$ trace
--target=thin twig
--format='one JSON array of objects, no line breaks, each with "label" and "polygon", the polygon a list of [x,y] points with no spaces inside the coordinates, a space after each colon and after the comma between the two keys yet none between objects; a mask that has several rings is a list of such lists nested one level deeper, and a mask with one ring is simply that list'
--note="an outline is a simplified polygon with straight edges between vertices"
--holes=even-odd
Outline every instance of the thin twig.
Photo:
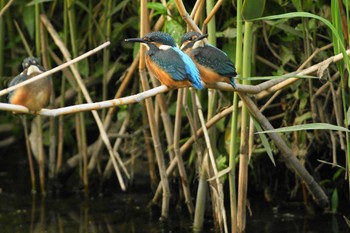
[{"label": "thin twig", "polygon": [[[116,160],[114,153],[107,134],[104,128],[101,120],[97,112],[98,111],[93,110],[92,113],[98,127],[101,136],[106,146],[113,163],[118,180],[122,190],[126,190],[125,184]],[[41,15],[41,20],[45,26],[52,37],[54,41],[61,51],[67,61],[70,61],[71,56],[65,45],[52,25],[45,15]],[[83,95],[87,102],[92,103],[92,100],[76,67],[70,64],[70,68],[81,90]],[[124,166],[121,162],[120,166]]]},{"label": "thin twig", "polygon": [[12,91],[20,87],[28,84],[48,76],[50,76],[55,73],[72,65],[73,64],[78,62],[90,56],[104,48],[110,45],[110,44],[109,40],[101,45],[85,53],[80,56],[65,63],[38,75],[32,78],[18,84],[2,90],[0,92],[0,96],[7,94],[11,91]]},{"label": "thin twig", "polygon": [[[157,125],[155,121],[155,114],[153,104],[151,99],[146,99],[145,104],[149,123],[153,142],[153,144],[156,155],[158,166],[159,174],[163,188],[163,194],[161,215],[161,219],[165,220],[168,218],[170,197],[170,189],[166,172],[166,168],[164,158],[164,154],[162,150],[159,134],[157,130]],[[142,87],[144,91],[149,90],[149,86],[146,73],[145,66],[145,48],[143,45],[140,49],[140,53],[139,72],[141,80]],[[141,23],[140,30],[140,35],[145,35],[149,30],[147,3],[147,0],[141,0],[140,3],[141,12],[140,19]]]},{"label": "thin twig", "polygon": [[215,5],[207,17],[204,21],[202,25],[202,32],[205,32],[206,30],[206,26],[209,22],[214,16],[215,15],[222,4],[223,2],[223,0],[218,0],[220,1],[217,1]]},{"label": "thin twig", "polygon": [[[228,84],[220,82],[221,83],[206,84],[206,88],[212,88],[227,91],[235,91],[250,94],[257,94],[256,99],[260,99],[285,87],[300,79],[292,76],[296,76],[309,75],[319,70],[323,66],[332,62],[334,63],[343,59],[343,55],[340,53],[308,68],[298,72],[294,72],[284,75],[283,78],[270,80],[257,85],[249,85],[235,84],[238,86],[235,88]],[[87,104],[77,105],[53,110],[43,109],[37,114],[51,116],[55,116],[79,112],[80,111],[88,111],[128,104],[136,103],[140,101],[158,94],[170,90],[165,86],[160,86],[132,96],[116,99],[115,99],[94,103],[91,105]],[[52,74],[82,59],[82,56],[88,57],[87,53],[72,60],[33,78],[31,80],[38,78],[42,78]],[[0,110],[11,111],[18,113],[30,113],[26,107],[15,105],[0,103]],[[0,96],[5,94],[14,89],[12,87],[0,91]],[[104,46],[108,46],[109,42],[107,42],[102,45],[88,52],[89,53],[95,50],[101,50]],[[350,55],[350,50],[346,50],[347,54]],[[15,88],[20,87],[16,85]]]},{"label": "thin twig", "polygon": [[192,216],[194,212],[194,207],[192,201],[189,185],[185,168],[182,158],[180,154],[180,138],[181,134],[182,102],[183,95],[184,93],[183,88],[179,88],[178,91],[175,120],[174,131],[174,152],[178,162],[177,162],[180,178],[181,183],[183,190],[185,198],[185,202],[187,206],[188,210],[191,215]]},{"label": "thin twig", "polygon": [[0,17],[2,17],[2,16],[5,12],[10,6],[13,2],[15,0],[11,0],[1,9],[0,13]]},{"label": "thin twig", "polygon": [[[286,163],[290,165],[290,166],[295,172],[297,174],[302,178],[310,192],[311,192],[317,203],[322,207],[328,207],[329,203],[328,197],[323,190],[305,168],[293,154],[291,150],[278,134],[274,132],[268,134],[280,151]],[[266,118],[259,110],[250,97],[243,93],[239,93],[240,98],[244,101],[250,112],[259,122],[264,129],[265,130],[272,130],[273,126],[271,124]]]}]

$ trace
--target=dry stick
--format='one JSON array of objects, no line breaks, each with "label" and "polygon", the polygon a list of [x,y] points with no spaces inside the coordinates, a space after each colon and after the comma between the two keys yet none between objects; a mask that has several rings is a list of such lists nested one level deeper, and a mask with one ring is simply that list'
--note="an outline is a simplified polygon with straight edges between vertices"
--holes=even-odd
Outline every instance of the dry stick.
[{"label": "dry stick", "polygon": [[38,133],[37,137],[38,147],[38,156],[39,174],[39,179],[40,183],[41,193],[45,195],[46,194],[45,181],[45,159],[43,147],[42,122],[42,118],[40,115],[35,118],[37,119],[32,122],[36,125]]},{"label": "dry stick", "polygon": [[223,224],[226,233],[227,231],[227,226],[225,209],[223,201],[224,201],[223,194],[223,188],[221,183],[219,179],[218,172],[216,165],[216,163],[213,151],[211,147],[211,143],[208,132],[207,128],[205,126],[205,119],[202,111],[202,107],[199,100],[198,95],[195,95],[195,102],[198,112],[199,119],[203,130],[205,140],[207,147],[210,160],[212,168],[214,173],[216,185],[216,191],[213,186],[212,188],[217,192],[218,198],[213,199],[213,200],[217,200],[217,203],[219,207],[218,209],[222,211],[220,216],[222,216],[222,220],[220,217],[219,222]]},{"label": "dry stick", "polygon": [[[56,131],[57,127],[56,120],[50,117],[49,122],[49,129],[50,139],[48,162],[48,175],[49,179],[53,179],[55,175],[55,163],[57,155],[55,152],[56,152],[57,144]],[[44,27],[42,23],[40,23],[40,43],[42,56],[43,66],[45,67],[49,67],[48,62],[48,55],[47,48],[49,47],[47,43],[47,36],[45,32],[44,31]],[[50,84],[52,90],[50,98],[50,103],[53,98],[55,94],[54,91],[52,79],[50,79],[50,81],[49,86]]]},{"label": "dry stick", "polygon": [[2,17],[2,16],[5,12],[10,6],[13,2],[15,0],[11,0],[1,9],[0,13],[0,17]]},{"label": "dry stick", "polygon": [[268,39],[268,37],[266,31],[266,23],[264,22],[262,23],[263,29],[262,28],[263,36],[265,43],[267,47],[270,51],[274,57],[275,57],[280,61],[282,61],[281,57],[278,54],[272,47]]},{"label": "dry stick", "polygon": [[[277,133],[273,132],[268,134],[275,144],[279,149],[286,163],[290,165],[293,169],[303,180],[316,201],[321,207],[328,207],[329,203],[328,198],[321,187],[317,183],[314,179],[308,172],[300,163],[298,159],[294,156],[291,150],[287,145]],[[270,130],[274,129],[273,127],[263,114],[262,114],[254,103],[247,95],[243,93],[239,93],[240,98],[244,101],[250,112],[259,122],[264,129],[265,130]]]},{"label": "dry stick", "polygon": [[21,119],[23,124],[24,131],[25,137],[25,141],[27,153],[28,160],[30,173],[31,180],[32,190],[31,190],[33,194],[36,193],[36,180],[34,171],[34,167],[33,162],[31,148],[29,140],[28,128],[26,116],[20,116]]},{"label": "dry stick", "polygon": [[[133,74],[137,67],[139,60],[139,53],[135,58],[130,67],[128,70],[127,74],[124,79],[116,93],[114,98],[118,98],[122,96],[123,93],[126,89],[131,79]],[[100,135],[97,141],[97,144],[89,162],[89,171],[93,170],[97,163],[97,155],[101,153],[100,152],[102,148],[103,143],[102,138]],[[105,118],[103,124],[105,130],[108,130],[112,121],[112,119],[116,110],[115,106],[114,108],[109,109]]]},{"label": "dry stick", "polygon": [[82,178],[83,182],[84,186],[84,189],[88,187],[88,183],[84,183],[85,182],[84,177],[84,172],[82,166],[82,160],[83,162],[85,155],[81,152],[83,151],[82,146],[82,136],[81,125],[83,125],[79,122],[80,120],[80,114],[76,114],[74,117],[75,121],[75,126],[76,124],[75,131],[75,135],[77,143],[78,153],[80,154],[79,165],[79,170],[78,168],[79,173],[79,177]]},{"label": "dry stick", "polygon": [[[146,99],[147,98],[157,95],[160,93],[166,92],[170,89],[164,85],[162,85],[155,88],[147,90],[143,92],[134,95],[121,98],[117,99],[113,99],[104,101],[91,103],[81,104],[55,109],[43,109],[36,114],[55,117],[61,115],[71,114],[79,112],[95,110],[114,107],[122,105],[137,103]],[[256,86],[244,85],[237,84],[237,86],[234,90],[231,85],[225,83],[205,84],[206,87],[213,88],[226,91],[234,91],[248,93],[258,93],[258,92],[269,88],[280,83],[286,79],[276,79],[267,81]],[[4,103],[0,103],[0,110],[11,111],[18,113],[30,113],[28,109],[23,106]],[[6,91],[6,89],[2,91]]]},{"label": "dry stick", "polygon": [[185,202],[187,206],[188,210],[191,215],[192,216],[194,212],[194,207],[192,201],[189,185],[185,168],[182,158],[180,154],[180,137],[181,131],[182,109],[182,100],[184,92],[182,87],[178,91],[176,110],[175,118],[174,133],[174,142],[173,140],[174,146],[174,151],[175,155],[177,158],[177,163],[181,182],[185,198]]},{"label": "dry stick", "polygon": [[[253,93],[257,93],[261,92],[266,89],[267,89],[263,95],[258,95],[258,99],[264,97],[274,90],[278,91],[289,84],[291,83],[288,80],[284,79],[279,80],[270,80],[253,87],[253,86],[238,85],[237,90],[239,92]],[[296,75],[309,75],[320,69],[324,64],[329,64],[329,60],[334,63],[344,58],[342,54],[338,54],[331,57],[326,60],[312,66],[295,74]],[[206,123],[206,127],[209,128],[216,124],[219,120],[233,112],[233,106],[230,107],[220,112],[212,118]],[[196,133],[191,136],[180,148],[181,154],[184,154],[192,145],[195,141],[195,137],[201,137],[203,134],[203,129],[199,129]],[[218,83],[210,85],[211,88],[217,88],[223,90],[230,90],[232,87],[223,83]],[[167,175],[172,173],[176,166],[177,158],[171,161],[167,169]],[[157,202],[158,197],[155,195],[152,202]],[[159,183],[156,194],[160,192],[161,188]],[[327,88],[331,84],[327,83],[321,88]],[[290,78],[294,81],[299,80],[296,78]],[[347,54],[350,54],[350,50],[346,50]],[[335,81],[336,77],[333,79],[332,77],[331,81]],[[278,88],[274,87],[274,85],[280,86]],[[315,93],[318,95],[318,92]],[[279,84],[282,83],[282,85]],[[244,89],[244,91],[241,90]]]},{"label": "dry stick", "polygon": [[222,4],[223,2],[223,0],[221,0],[217,1],[217,2],[213,8],[210,13],[204,21],[202,25],[202,31],[204,34],[206,30],[206,26],[212,18],[213,16],[214,18],[214,16]]},{"label": "dry stick", "polygon": [[[192,140],[193,139],[195,140],[191,142],[197,142],[197,146],[195,147],[197,155],[198,158],[202,156],[202,150],[200,149],[200,145],[198,144],[197,137],[198,134],[194,133],[197,132],[196,124],[195,123],[194,118],[191,114],[189,107],[188,107],[186,98],[187,94],[188,88],[184,88],[184,95],[183,104],[191,130],[193,134]],[[154,204],[158,203],[162,189],[162,186],[160,182],[157,187],[157,189],[152,200],[153,205]],[[173,173],[174,169],[176,168],[177,162],[177,157],[175,157],[171,162],[166,171],[168,177],[169,175]],[[182,158],[182,156],[186,150],[182,149],[184,148],[183,145],[180,149],[180,154]],[[191,92],[191,95],[195,94],[195,92]],[[191,102],[195,103],[195,99]],[[202,164],[202,161],[200,161],[199,164]],[[203,131],[200,132],[203,133]]]},{"label": "dry stick", "polygon": [[[161,93],[158,95],[156,95],[156,102],[161,112],[161,115],[165,132],[167,142],[168,146],[168,150],[170,159],[171,160],[175,157],[173,145],[174,141],[174,129],[173,125],[171,121],[171,118],[169,114],[168,109],[166,102],[165,96]],[[159,83],[153,75],[151,75],[151,80],[154,87],[159,86]]]},{"label": "dry stick", "polygon": [[[157,131],[157,128],[155,120],[154,109],[153,105],[152,100],[148,98],[145,100],[146,108],[147,113],[152,137],[157,160],[159,172],[163,190],[163,194],[162,209],[161,213],[162,217],[166,219],[168,216],[169,209],[170,191],[169,185],[166,173],[166,169],[165,165],[164,156],[161,145],[159,135]],[[144,90],[148,90],[149,88],[145,70],[143,65],[143,69],[141,70],[142,66],[140,61],[140,74],[142,85]]]},{"label": "dry stick", "polygon": [[[343,55],[340,53],[299,72],[293,72],[283,76],[290,78],[273,79],[254,86],[252,85],[245,85],[237,84],[235,90],[230,84],[222,83],[206,84],[206,88],[213,88],[225,91],[235,91],[250,94],[257,94],[256,99],[260,99],[265,97],[291,84],[300,79],[292,76],[295,76],[309,75],[319,70],[324,66],[334,63],[343,59]],[[80,111],[88,111],[128,104],[139,102],[144,99],[158,94],[158,92],[165,92],[169,90],[166,86],[163,85],[140,93],[134,96],[130,96],[123,98],[104,101],[91,104],[85,104],[56,109],[43,109],[37,114],[49,116],[55,116],[79,112]],[[19,87],[27,84],[40,78],[46,77],[56,72],[65,68],[74,63],[79,61],[109,45],[109,41],[100,46],[70,61],[45,72],[31,79],[6,89],[0,91],[0,96],[1,96]],[[18,113],[30,113],[28,109],[22,106],[2,103],[0,103],[0,110],[11,111]],[[346,50],[347,54],[350,55],[350,50]]]},{"label": "dry stick", "polygon": [[[123,122],[119,130],[119,135],[123,135],[126,131],[127,127],[129,124],[130,118],[132,114],[132,106],[128,108],[128,112],[126,115],[126,117]],[[107,164],[104,170],[103,175],[103,179],[104,179],[108,178],[112,169],[112,161],[109,159]],[[113,149],[114,153],[118,154],[119,157],[121,157],[119,154],[118,149],[122,141],[122,139],[121,137],[117,137],[115,142],[113,146]],[[124,170],[125,174],[127,174],[128,178],[129,179],[130,179],[130,175],[127,170]],[[97,141],[97,145],[99,145],[99,141]],[[125,161],[124,163],[123,161],[124,165],[126,165]],[[132,91],[133,94],[134,90],[134,88]],[[118,161],[121,163],[122,163],[122,161]],[[97,147],[96,145],[95,149]]]},{"label": "dry stick", "polygon": [[[140,56],[138,52],[128,70],[126,75],[116,93],[114,99],[120,98],[123,94],[131,80],[136,69],[138,66]],[[97,159],[96,158],[97,156],[100,152],[102,148],[102,140],[99,136],[98,141],[89,164],[90,169],[92,170],[96,164]],[[112,117],[114,116],[114,112],[115,112],[117,108],[110,108],[103,123],[105,130],[108,130],[112,121]],[[160,29],[164,22],[164,17],[160,17],[155,26],[156,31]]]},{"label": "dry stick", "polygon": [[[122,191],[126,189],[123,178],[121,174],[116,160],[113,153],[112,147],[109,140],[106,132],[103,127],[101,120],[98,115],[97,111],[92,111],[92,113],[104,142],[106,146],[113,163]],[[66,48],[64,44],[55,30],[45,15],[41,15],[41,19],[43,23],[52,37],[54,41],[61,51],[67,61],[71,61],[70,57],[71,57],[69,52]],[[86,101],[92,103],[92,100],[87,90],[77,69],[74,65],[71,65],[70,68],[75,77],[78,84]],[[123,166],[123,164],[119,165]]]},{"label": "dry stick", "polygon": [[[118,133],[119,135],[123,135],[125,133],[130,120],[131,113],[129,112],[130,113],[126,115],[126,117],[123,122],[121,127],[120,128]],[[110,160],[108,160],[108,162],[103,173],[103,179],[105,179],[109,176],[110,172],[109,171],[111,170],[112,166],[112,161]],[[118,136],[113,147],[113,151],[116,153],[118,153],[118,149],[122,141],[122,138]],[[125,166],[125,163],[124,164]]]},{"label": "dry stick", "polygon": [[[150,126],[151,135],[152,135],[153,144],[156,155],[160,177],[163,188],[163,194],[161,215],[161,219],[168,218],[169,207],[170,195],[170,190],[168,180],[166,173],[166,168],[164,159],[164,155],[161,146],[160,139],[155,120],[154,109],[153,104],[151,99],[146,99],[145,102],[147,114]],[[149,90],[149,86],[146,74],[145,65],[145,48],[143,45],[140,49],[140,54],[139,71],[143,90]],[[140,30],[140,34],[142,35],[146,34],[149,30],[148,20],[147,7],[147,0],[141,0],[140,5],[141,11],[140,19],[141,23]]]},{"label": "dry stick", "polygon": [[[121,98],[98,102],[93,103],[81,104],[55,109],[43,109],[37,114],[41,115],[54,117],[86,111],[97,110],[105,108],[109,108],[124,105],[132,104],[140,102],[148,98],[155,96],[160,93],[166,92],[170,89],[166,86],[162,85],[157,87],[134,95]],[[29,113],[28,109],[23,106],[5,103],[0,103],[0,110],[11,111],[18,113]]]},{"label": "dry stick", "polygon": [[[340,110],[338,105],[337,102],[337,97],[335,89],[333,84],[331,81],[330,86],[331,94],[333,102],[333,106],[336,120],[337,125],[342,125],[343,120],[341,116],[343,115],[341,110]],[[338,131],[339,132],[341,133],[342,132]],[[341,139],[341,135],[340,136]],[[343,147],[342,149],[344,149]]]},{"label": "dry stick", "polygon": [[183,3],[182,0],[175,0],[175,2],[177,6],[177,8],[180,14],[183,18],[184,20],[191,29],[198,32],[201,32],[199,28],[194,22],[187,12]]},{"label": "dry stick", "polygon": [[[92,55],[102,49],[110,45],[110,42],[108,41],[97,47],[71,60],[71,59],[65,63],[54,68],[46,71],[32,78],[22,82],[18,84],[7,88],[0,91],[0,96],[2,96],[18,88],[33,82],[51,75],[72,65],[73,64],[78,62]],[[21,108],[17,109],[22,113],[29,113],[29,111],[22,111],[25,109]]]},{"label": "dry stick", "polygon": [[[334,94],[335,96],[334,101],[333,99],[335,113],[337,125],[342,125],[344,121],[344,120],[343,116],[347,114],[343,113],[342,102],[341,93],[342,89],[341,85],[340,85]],[[340,131],[338,131],[339,138],[340,144],[342,150],[346,151],[346,144],[344,140],[346,140],[343,133]],[[332,82],[331,84],[331,88],[333,86]]]},{"label": "dry stick", "polygon": [[279,69],[279,66],[267,59],[258,55],[255,55],[256,60],[259,61],[267,66],[271,67],[272,69],[277,70]]},{"label": "dry stick", "polygon": [[[333,75],[330,80],[323,85],[316,91],[312,97],[312,103],[316,103],[316,101],[319,96],[320,95],[327,90],[330,90],[331,95],[333,98],[333,103],[337,103],[338,98],[335,96],[334,89],[332,83],[334,83],[340,76],[340,75],[339,71],[334,74]],[[342,120],[339,120],[338,117],[339,115],[341,119],[341,116],[343,114],[337,112],[342,110],[341,105],[340,108],[337,104],[333,104],[334,106],[337,123],[338,125],[342,125],[338,123],[342,122]],[[345,147],[345,143],[340,131],[338,131],[339,139],[341,147],[341,149],[344,149]],[[321,121],[323,122],[327,121],[321,118]],[[323,112],[321,109],[320,113],[323,114]],[[333,131],[331,135],[332,136],[334,136]],[[314,119],[317,116],[313,116]],[[335,148],[332,147],[334,151]],[[332,86],[331,87],[331,88],[328,87]]]},{"label": "dry stick", "polygon": [[[199,15],[196,13],[201,12],[202,14],[202,8],[204,1],[205,0],[197,0],[194,6],[190,15],[190,18],[194,19],[196,15]],[[196,25],[198,25],[198,21],[197,23],[195,19],[194,21]]]}]

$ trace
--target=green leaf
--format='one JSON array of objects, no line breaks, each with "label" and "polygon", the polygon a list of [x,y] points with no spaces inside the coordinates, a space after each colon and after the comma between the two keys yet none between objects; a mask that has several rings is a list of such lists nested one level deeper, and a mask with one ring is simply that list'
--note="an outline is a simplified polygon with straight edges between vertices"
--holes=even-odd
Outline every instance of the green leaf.
[{"label": "green leaf", "polygon": [[25,7],[23,10],[23,21],[25,25],[27,31],[31,39],[35,38],[34,37],[34,30],[35,24],[34,20],[35,16],[35,12],[34,7]]},{"label": "green leaf", "polygon": [[337,188],[335,188],[332,194],[331,201],[332,205],[331,210],[332,208],[332,213],[336,213],[339,205],[339,201]]},{"label": "green leaf", "polygon": [[154,11],[153,16],[158,15],[166,15],[167,13],[167,9],[162,3],[158,2],[149,2],[148,1],[147,6],[149,9],[153,9]]},{"label": "green leaf", "polygon": [[339,131],[350,132],[350,130],[346,128],[339,126],[326,123],[311,123],[309,124],[298,125],[294,126],[284,127],[276,129],[263,131],[257,132],[259,134],[263,133],[280,132],[291,132],[303,130],[334,130]]},{"label": "green leaf", "polygon": [[27,6],[31,6],[42,3],[47,2],[52,2],[52,0],[34,0],[30,2],[27,4]]},{"label": "green leaf", "polygon": [[297,124],[301,124],[309,119],[313,118],[312,117],[312,113],[310,112],[306,112],[308,113],[305,113],[302,115],[295,118],[295,123]]},{"label": "green leaf", "polygon": [[[283,75],[265,76],[260,76],[248,77],[244,77],[245,80],[268,80],[275,79],[290,78],[295,77],[295,78],[312,79],[318,79],[320,78],[316,76],[306,75],[301,75],[289,74],[285,74],[287,75]],[[243,78],[238,77],[234,79],[240,80],[243,80]]]},{"label": "green leaf", "polygon": [[248,21],[262,16],[263,12],[264,12],[266,0],[245,0],[243,4],[242,11],[242,15],[244,19]]},{"label": "green leaf", "polygon": [[295,52],[290,49],[284,46],[281,46],[282,50],[281,56],[282,60],[282,64],[284,65],[288,63],[289,61],[293,61],[291,62],[296,63],[294,53]]},{"label": "green leaf", "polygon": [[292,0],[292,2],[294,6],[297,10],[298,11],[302,11],[302,5],[301,0]]},{"label": "green leaf", "polygon": [[79,71],[83,76],[88,77],[89,75],[89,66],[88,59],[84,59],[78,63],[78,67]]},{"label": "green leaf", "polygon": [[350,228],[350,220],[345,216],[343,216],[344,219],[348,227]]},{"label": "green leaf", "polygon": [[179,44],[181,40],[182,35],[186,32],[185,31],[181,24],[180,24],[175,20],[166,20],[163,29],[163,31],[169,33],[174,39],[177,44]]},{"label": "green leaf", "polygon": [[[263,134],[259,134],[259,136],[266,151],[271,161],[274,165],[275,166],[276,166],[272,151],[270,144],[268,141],[267,137]],[[258,131],[262,131],[262,128],[258,122],[254,119],[253,120],[254,125],[257,130]]]},{"label": "green leaf", "polygon": [[[288,13],[282,14],[269,16],[253,19],[256,20],[269,20],[282,19],[286,19],[300,17],[313,18],[318,20],[322,22],[332,31],[332,35],[336,36],[332,43],[338,42],[339,46],[339,48],[344,58],[345,63],[348,68],[350,68],[350,60],[346,52],[346,51],[343,40],[342,39],[342,35],[339,35],[338,30],[333,26],[331,22],[324,18],[320,16],[306,12],[290,12],[292,13]],[[348,82],[349,87],[350,86],[350,82]]]}]

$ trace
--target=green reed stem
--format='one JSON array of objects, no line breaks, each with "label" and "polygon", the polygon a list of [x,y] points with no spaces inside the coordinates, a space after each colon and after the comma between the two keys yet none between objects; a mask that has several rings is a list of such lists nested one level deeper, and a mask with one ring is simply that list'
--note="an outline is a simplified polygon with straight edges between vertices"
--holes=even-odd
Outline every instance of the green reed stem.
[{"label": "green reed stem", "polygon": [[[248,156],[249,126],[249,112],[246,106],[244,104],[242,107],[241,138],[240,153],[239,173],[238,194],[238,199],[237,214],[238,218],[237,222],[238,232],[245,232],[246,216],[246,201],[248,177]],[[244,44],[243,48],[242,77],[250,77],[251,70],[252,32],[253,23],[248,21],[245,22]],[[250,80],[243,79],[243,84],[248,85],[250,84]]]},{"label": "green reed stem", "polygon": [[[85,194],[87,194],[88,190],[88,173],[87,152],[87,148],[85,118],[85,114],[83,113],[79,113],[79,121],[80,127],[79,125],[80,130],[78,130],[78,133],[80,133],[81,141],[80,153],[83,155],[83,168],[82,176],[84,187]],[[70,37],[73,57],[77,57],[78,53],[77,45],[76,43],[77,39],[76,34],[76,23],[74,7],[74,1],[72,0],[67,0],[68,6],[67,4],[68,16],[68,20]],[[83,92],[79,91],[78,96],[78,102],[81,103],[83,102],[83,98],[82,93]]]},{"label": "green reed stem", "polygon": [[[103,100],[107,100],[108,92],[108,70],[109,64],[110,50],[109,48],[105,48],[104,50],[103,48],[103,71],[102,90],[102,98]],[[105,20],[106,18],[105,25],[105,40],[110,40],[111,30],[111,18],[110,16],[112,8],[112,0],[107,0],[107,5],[104,12],[105,12]],[[104,119],[106,114],[106,109],[104,109],[103,111],[102,109],[102,114],[101,119]]]},{"label": "green reed stem", "polygon": [[[3,83],[1,79],[2,79],[4,72],[3,74],[4,66],[4,36],[0,36],[0,91],[2,88],[2,83]],[[3,16],[0,16],[0,35],[4,35],[4,20]],[[2,9],[3,8],[5,4],[4,0],[0,0],[0,9]]]},{"label": "green reed stem", "polygon": [[40,6],[39,4],[35,4],[34,9],[35,7],[35,44],[36,52],[35,56],[40,57],[41,53],[41,45],[40,28]]},{"label": "green reed stem", "polygon": [[[238,94],[234,91],[233,99],[233,103],[234,109],[232,113],[231,124],[231,132],[229,158],[229,165],[231,169],[229,176],[230,201],[231,213],[231,233],[237,233],[237,196],[236,191],[237,193],[236,180],[236,155],[238,152],[237,142],[239,137],[238,132]],[[236,28],[237,32],[236,45],[236,58],[235,63],[236,71],[239,75],[242,70],[242,24],[241,19],[242,21],[242,16],[240,12],[242,12],[242,0],[237,0],[237,24]]]}]

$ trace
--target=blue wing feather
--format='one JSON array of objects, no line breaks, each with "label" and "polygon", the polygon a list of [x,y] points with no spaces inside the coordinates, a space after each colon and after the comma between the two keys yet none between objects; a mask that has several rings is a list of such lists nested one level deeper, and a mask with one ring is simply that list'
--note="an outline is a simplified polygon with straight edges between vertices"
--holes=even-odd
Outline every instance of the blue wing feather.
[{"label": "blue wing feather", "polygon": [[192,60],[188,55],[184,53],[179,49],[175,47],[174,50],[176,52],[180,55],[181,58],[184,62],[186,71],[188,78],[195,88],[199,89],[203,89],[203,85],[201,83],[199,72],[196,66]]},{"label": "blue wing feather", "polygon": [[148,51],[148,55],[151,57],[152,61],[156,63],[159,67],[167,72],[174,80],[179,81],[189,80],[195,88],[200,89],[204,88],[201,83],[200,79],[199,72],[195,65],[189,56],[183,53],[182,51],[175,47],[173,47],[166,50],[159,50],[156,52]]},{"label": "blue wing feather", "polygon": [[[22,73],[20,74],[14,78],[13,78],[9,84],[9,87],[16,85],[22,82],[27,80],[27,76]],[[10,91],[8,96],[8,100],[10,103],[10,100],[15,90],[11,91]]]}]

